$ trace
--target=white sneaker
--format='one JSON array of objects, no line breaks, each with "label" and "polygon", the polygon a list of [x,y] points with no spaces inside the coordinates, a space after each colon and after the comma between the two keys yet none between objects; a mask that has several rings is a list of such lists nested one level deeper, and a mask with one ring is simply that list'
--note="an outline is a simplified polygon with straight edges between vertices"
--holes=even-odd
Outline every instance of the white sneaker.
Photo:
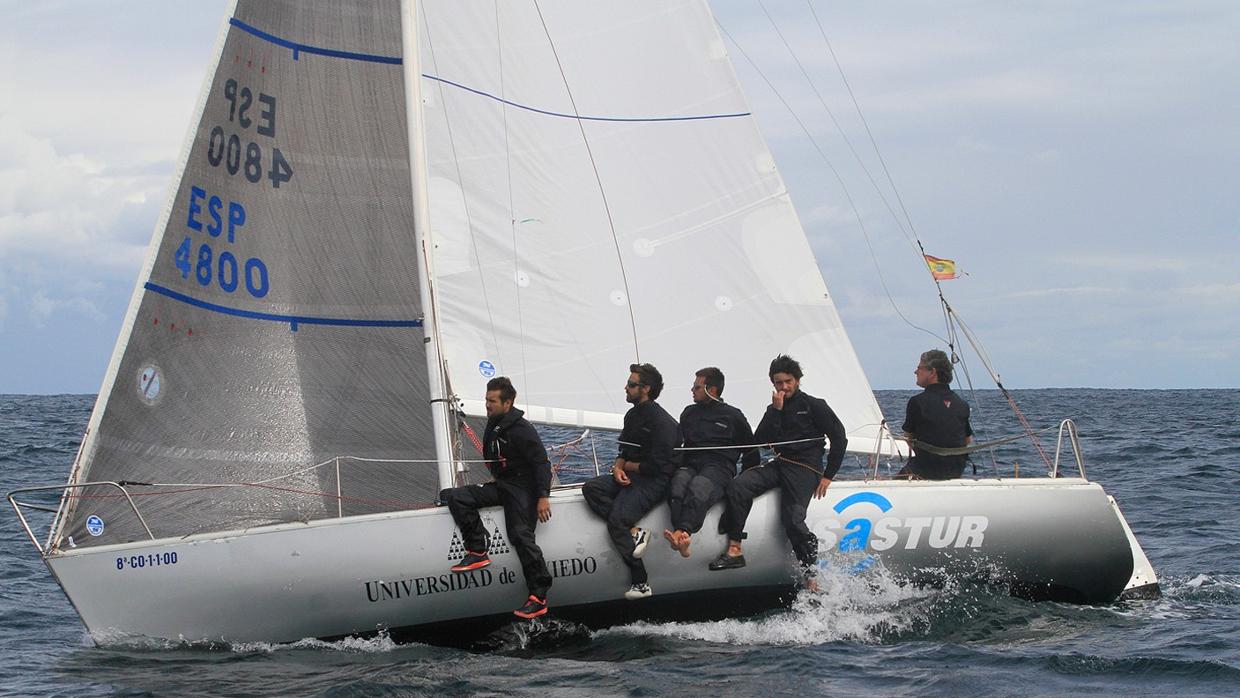
[{"label": "white sneaker", "polygon": [[634,545],[633,557],[636,559],[642,558],[647,547],[650,537],[648,532],[641,528],[636,528],[636,532],[632,534]]},{"label": "white sneaker", "polygon": [[624,597],[628,600],[637,600],[651,597],[653,592],[649,584],[643,583],[641,584],[634,584],[625,592]]}]

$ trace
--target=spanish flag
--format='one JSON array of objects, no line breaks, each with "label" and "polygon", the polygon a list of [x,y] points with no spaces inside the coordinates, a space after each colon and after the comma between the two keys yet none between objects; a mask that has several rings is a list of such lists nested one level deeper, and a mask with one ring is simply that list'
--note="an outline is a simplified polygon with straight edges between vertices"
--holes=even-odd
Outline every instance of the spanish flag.
[{"label": "spanish flag", "polygon": [[957,272],[956,264],[954,260],[938,258],[930,255],[923,255],[927,263],[934,280],[948,280],[957,278],[961,275]]}]

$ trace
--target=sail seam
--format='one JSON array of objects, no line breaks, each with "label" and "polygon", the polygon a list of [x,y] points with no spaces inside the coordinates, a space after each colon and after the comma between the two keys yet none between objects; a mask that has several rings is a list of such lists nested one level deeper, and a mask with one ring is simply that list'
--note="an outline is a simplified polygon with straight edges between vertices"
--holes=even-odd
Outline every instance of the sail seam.
[{"label": "sail seam", "polygon": [[437,76],[422,74],[424,78],[442,83],[524,110],[545,115],[582,121],[627,122],[663,122],[696,121],[735,118],[743,118],[753,116],[750,112],[678,116],[652,117],[622,117],[578,115],[547,110],[522,104]]},{"label": "sail seam", "polygon": [[299,60],[299,53],[305,53],[345,59],[398,65],[402,65],[402,58],[395,56],[385,56],[318,47],[291,41],[265,32],[235,18],[230,18],[230,24],[256,37],[289,49],[293,51],[293,60]]},{"label": "sail seam", "polygon": [[[588,121],[619,122],[668,122],[695,121],[751,117],[752,112],[653,117],[627,117],[578,115],[547,110],[523,104],[437,76],[423,73],[421,77],[444,84],[523,110],[554,117]],[[398,56],[386,56],[323,48],[291,41],[263,31],[232,17],[230,24],[258,38],[292,50],[294,60],[298,60],[298,52],[346,59],[397,65],[402,65],[402,58]]]},{"label": "sail seam", "polygon": [[272,321],[290,324],[292,331],[300,324],[371,327],[423,327],[422,319],[400,320],[371,320],[352,318],[336,318],[280,314],[242,310],[200,300],[147,281],[145,288],[150,291],[193,306],[218,313],[252,319]]}]

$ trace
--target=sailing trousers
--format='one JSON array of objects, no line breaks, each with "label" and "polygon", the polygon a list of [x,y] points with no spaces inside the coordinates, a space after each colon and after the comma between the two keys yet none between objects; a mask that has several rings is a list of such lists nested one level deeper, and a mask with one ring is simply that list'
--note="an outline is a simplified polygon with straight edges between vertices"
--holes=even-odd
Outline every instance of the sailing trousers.
[{"label": "sailing trousers", "polygon": [[582,495],[593,512],[606,521],[608,533],[623,562],[629,568],[632,584],[644,584],[649,580],[642,560],[633,557],[634,543],[630,530],[647,513],[663,500],[667,489],[664,483],[657,481],[645,481],[634,478],[630,485],[624,486],[615,481],[613,475],[607,474],[592,479],[583,484]]},{"label": "sailing trousers", "polygon": [[725,489],[735,474],[735,465],[731,463],[729,468],[707,465],[697,470],[689,467],[682,467],[677,470],[671,481],[668,498],[673,530],[683,530],[693,534],[700,530],[708,510],[724,496]]},{"label": "sailing trousers", "polygon": [[462,534],[467,551],[479,552],[488,550],[488,536],[479,514],[479,508],[502,506],[504,510],[507,535],[520,560],[529,593],[544,600],[553,580],[545,564],[543,554],[536,542],[534,530],[537,523],[537,498],[531,478],[500,479],[483,484],[447,489],[441,492],[440,499],[447,502],[450,511]]},{"label": "sailing trousers", "polygon": [[725,493],[727,505],[721,525],[731,540],[745,540],[744,527],[754,499],[759,495],[778,486],[780,492],[780,516],[786,535],[799,562],[807,569],[817,565],[817,537],[806,527],[805,518],[810,500],[822,477],[821,473],[800,465],[777,459],[764,465],[745,470],[730,482]]}]

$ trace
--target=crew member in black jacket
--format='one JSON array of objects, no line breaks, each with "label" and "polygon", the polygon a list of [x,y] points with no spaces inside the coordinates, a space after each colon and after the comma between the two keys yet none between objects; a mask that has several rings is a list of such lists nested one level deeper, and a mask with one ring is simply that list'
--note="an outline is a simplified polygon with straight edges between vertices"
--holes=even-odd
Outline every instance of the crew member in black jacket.
[{"label": "crew member in black jacket", "polygon": [[759,461],[758,448],[743,449],[738,446],[754,443],[753,432],[743,412],[720,399],[725,381],[724,375],[716,366],[697,370],[692,388],[693,403],[683,410],[679,422],[684,441],[680,466],[672,477],[669,494],[672,529],[663,531],[672,548],[689,558],[692,535],[700,530],[708,510],[723,497],[726,486],[737,475],[737,459],[741,458],[744,468],[756,466]]},{"label": "crew member in black jacket", "polygon": [[550,499],[551,469],[545,448],[535,428],[523,416],[523,411],[512,406],[517,393],[509,379],[501,376],[492,379],[487,383],[486,408],[488,419],[483,438],[483,453],[494,480],[483,484],[442,490],[440,500],[446,502],[462,534],[467,553],[459,563],[451,568],[452,572],[465,572],[489,565],[488,536],[478,514],[479,508],[503,505],[508,536],[520,559],[529,593],[526,603],[513,614],[523,618],[533,618],[547,613],[547,594],[552,582],[534,533],[537,522],[547,522],[551,517]]},{"label": "crew member in black jacket", "polygon": [[625,389],[626,401],[633,405],[626,414],[619,440],[619,451],[611,473],[586,481],[581,492],[590,508],[607,522],[607,530],[622,560],[630,568],[631,586],[623,595],[630,600],[642,599],[652,595],[642,558],[649,540],[649,533],[635,524],[666,496],[669,481],[678,464],[675,449],[681,443],[678,423],[655,401],[663,388],[662,376],[652,364],[632,364]]},{"label": "crew member in black jacket", "polygon": [[[802,373],[799,363],[787,355],[779,355],[771,363],[768,373],[773,386],[772,400],[754,434],[758,442],[772,444],[774,458],[761,466],[745,470],[730,483],[726,491],[727,506],[721,524],[729,538],[728,547],[708,568],[715,571],[744,567],[743,545],[745,524],[755,496],[779,486],[781,494],[780,509],[781,521],[793,550],[805,573],[806,587],[816,589],[816,579],[811,573],[817,564],[817,539],[805,524],[805,517],[811,497],[822,498],[842,463],[847,443],[844,426],[825,401],[800,391],[799,384]],[[823,466],[824,437],[829,441],[830,449]]]},{"label": "crew member in black jacket", "polygon": [[905,438],[913,442],[914,457],[896,476],[914,479],[943,480],[961,477],[967,460],[966,454],[944,455],[929,452],[924,446],[943,448],[961,448],[973,442],[973,432],[969,423],[970,406],[949,388],[953,372],[951,363],[946,353],[940,350],[930,350],[923,353],[915,370],[916,384],[925,390],[909,399],[906,410],[906,417],[902,428]]}]

